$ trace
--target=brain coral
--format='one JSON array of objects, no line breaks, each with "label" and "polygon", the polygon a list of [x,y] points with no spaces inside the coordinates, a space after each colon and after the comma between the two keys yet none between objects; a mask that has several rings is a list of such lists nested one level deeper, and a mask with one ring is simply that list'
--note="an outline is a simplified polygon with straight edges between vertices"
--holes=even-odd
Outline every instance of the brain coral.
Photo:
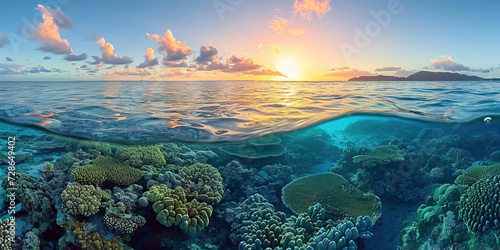
[{"label": "brain coral", "polygon": [[133,167],[139,168],[145,165],[151,165],[157,167],[161,166],[166,164],[166,160],[159,147],[151,145],[149,146],[142,146],[122,147],[118,148],[115,154],[116,158],[122,160],[126,163]]},{"label": "brain coral", "polygon": [[100,156],[94,160],[93,164],[87,165],[80,167],[76,168],[72,173],[75,180],[82,184],[91,184],[98,185],[104,181],[109,181],[119,185],[128,185],[132,184],[136,182],[143,176],[144,172],[126,165],[120,161],[109,157]]},{"label": "brain coral", "polygon": [[162,184],[151,187],[151,189],[143,194],[150,202],[154,202],[153,207],[154,212],[158,213],[156,219],[159,222],[167,227],[178,225],[181,230],[187,233],[191,233],[202,230],[204,228],[209,225],[209,218],[212,214],[213,208],[205,202],[199,202],[195,199],[188,201],[184,190],[179,187],[174,190],[170,189],[164,184]]},{"label": "brain coral", "polygon": [[459,213],[460,217],[464,220],[468,228],[473,232],[480,233],[499,226],[500,216],[500,175],[491,177],[483,178],[472,185],[460,199],[459,208],[460,208]]},{"label": "brain coral", "polygon": [[328,216],[335,220],[347,218],[356,218],[359,216],[368,216],[372,218],[375,223],[381,212],[381,203],[379,197],[370,193],[364,193],[349,183],[346,179],[339,175],[331,173],[325,173],[305,177],[297,179],[286,185],[282,191],[282,198],[285,204],[296,213],[304,213],[308,211],[308,207],[318,203],[325,209]]},{"label": "brain coral", "polygon": [[179,170],[179,175],[190,184],[188,188],[186,188],[186,192],[189,200],[195,199],[211,204],[218,203],[221,201],[223,192],[222,178],[218,170],[209,164],[196,163],[188,167],[185,167]]},{"label": "brain coral", "polygon": [[101,190],[91,185],[80,185],[79,183],[73,182],[67,186],[65,190],[61,193],[62,205],[62,211],[74,215],[78,215],[89,216],[97,213],[101,204],[102,194]]}]

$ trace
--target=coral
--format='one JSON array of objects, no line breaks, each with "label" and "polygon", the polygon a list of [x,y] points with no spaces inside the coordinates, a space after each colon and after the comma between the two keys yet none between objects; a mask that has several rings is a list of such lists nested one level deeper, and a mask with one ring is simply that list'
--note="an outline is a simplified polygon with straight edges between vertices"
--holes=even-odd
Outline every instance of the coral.
[{"label": "coral", "polygon": [[101,155],[106,156],[108,156],[112,155],[112,150],[110,144],[108,143],[93,141],[88,141],[84,140],[86,141],[81,141],[80,140],[76,147],[86,152],[97,152]]},{"label": "coral", "polygon": [[157,214],[156,220],[167,227],[175,225],[179,225],[179,228],[184,232],[189,233],[193,233],[197,231],[200,231],[209,224],[209,218],[212,214],[213,208],[205,202],[199,202],[195,199],[188,201],[186,197],[185,190],[179,187],[174,190],[170,189],[164,184],[162,184],[151,187],[151,189],[143,194],[150,202],[154,202],[153,207],[154,212]]},{"label": "coral", "polygon": [[184,167],[179,171],[179,175],[187,182],[186,187],[186,194],[189,200],[194,199],[211,204],[218,203],[221,201],[223,192],[222,178],[217,169],[210,165],[201,163],[197,163],[188,167]]},{"label": "coral", "polygon": [[219,147],[219,149],[226,153],[230,155],[239,157],[247,159],[259,159],[271,157],[276,157],[282,155],[285,151],[285,147],[279,143],[282,141],[276,137],[268,137],[264,138],[259,138],[250,140],[245,143],[241,144],[230,144],[224,145]]},{"label": "coral", "polygon": [[101,204],[102,194],[101,190],[91,185],[82,185],[75,182],[68,185],[66,189],[62,192],[61,196],[62,202],[62,211],[74,215],[78,215],[89,216],[97,213]]},{"label": "coral", "polygon": [[500,150],[498,150],[490,154],[490,159],[495,162],[500,162]]},{"label": "coral", "polygon": [[142,197],[138,199],[138,204],[142,207],[147,207],[149,203],[148,202],[147,198],[143,197]]},{"label": "coral", "polygon": [[347,221],[339,224],[337,226],[327,230],[323,228],[318,231],[315,237],[314,237],[309,241],[308,246],[305,250],[318,250],[341,249],[357,249],[357,246],[355,242],[358,238],[365,239],[370,239],[373,234],[371,231],[373,228],[373,224],[371,220],[368,216],[359,216],[356,221],[356,226],[351,221]]},{"label": "coral", "polygon": [[23,249],[38,250],[40,249],[40,240],[39,236],[40,232],[36,229],[32,230],[34,231],[30,231],[25,234],[25,238],[23,241]]},{"label": "coral", "polygon": [[282,227],[286,220],[286,215],[281,212],[275,212],[269,208],[264,210],[255,211],[248,219],[243,222],[243,226],[238,229],[238,232],[241,236],[241,240],[239,244],[239,249],[262,249],[271,248],[273,249],[280,246],[280,243],[283,237],[282,232]]},{"label": "coral", "polygon": [[103,201],[101,207],[105,208],[107,214],[112,214],[122,217],[133,216],[133,212],[140,197],[142,193],[143,187],[137,184],[133,184],[124,188],[117,187],[115,186],[112,191],[108,189],[103,190]]},{"label": "coral", "polygon": [[176,174],[170,171],[166,171],[166,172],[162,174],[145,172],[144,179],[147,183],[147,187],[148,189],[155,185],[164,184],[168,187],[172,189],[174,189],[178,187],[183,187],[186,183],[186,182],[183,178]]},{"label": "coral", "polygon": [[491,177],[483,178],[472,185],[460,199],[459,208],[460,208],[459,215],[463,219],[470,230],[476,233],[482,233],[490,229],[494,229],[500,225],[500,204],[499,200],[500,190],[500,175]]},{"label": "coral", "polygon": [[119,217],[117,215],[111,214],[107,214],[103,217],[105,222],[108,227],[119,231],[123,233],[131,234],[132,233],[139,228],[143,226],[146,222],[145,218],[141,216]]},{"label": "coral", "polygon": [[224,186],[232,191],[243,187],[248,185],[252,183],[252,182],[255,177],[253,174],[252,170],[248,168],[235,159],[221,169],[221,175],[223,178],[223,182]]},{"label": "coral", "polygon": [[0,248],[3,250],[11,250],[12,248],[12,241],[10,241],[9,237],[14,237],[14,235],[11,235],[10,232],[14,232],[12,230],[16,231],[15,230],[15,223],[14,221],[14,226],[12,226],[9,219],[7,219],[3,221],[0,220]]},{"label": "coral", "polygon": [[351,218],[368,215],[376,221],[381,212],[381,203],[378,197],[369,193],[364,193],[352,185],[345,179],[339,175],[331,173],[313,175],[297,179],[285,186],[282,191],[283,195],[282,198],[284,203],[295,212],[300,213],[306,212],[309,206],[319,203],[325,209],[328,216],[336,220],[343,219],[346,217]]},{"label": "coral", "polygon": [[92,233],[86,232],[88,231],[83,230],[83,223],[76,221],[73,225],[73,231],[79,244],[81,244],[82,249],[89,250],[98,250],[102,249],[117,250],[124,250],[120,237],[115,237],[111,239],[104,239],[96,232]]},{"label": "coral", "polygon": [[116,184],[121,185],[128,185],[132,184],[136,182],[143,176],[144,172],[134,168],[128,166],[122,163],[121,161],[108,157],[101,156],[101,157],[96,158],[92,164],[76,168],[72,173],[75,180],[82,184],[91,184],[98,185],[105,181],[109,181]]},{"label": "coral", "polygon": [[404,156],[402,152],[391,146],[381,146],[369,151],[365,154],[355,156],[352,158],[354,163],[359,163],[364,167],[369,168],[377,166],[400,162],[404,160]]},{"label": "coral", "polygon": [[122,160],[127,164],[133,167],[139,168],[144,165],[151,165],[155,167],[158,167],[166,164],[165,158],[161,151],[159,147],[151,145],[149,146],[125,146],[118,148],[115,154],[116,158]]},{"label": "coral", "polygon": [[495,176],[500,174],[500,164],[493,164],[495,165],[485,166],[481,166],[471,167],[466,170],[462,175],[458,176],[456,180],[455,179],[455,184],[460,184],[471,185],[483,178],[488,177]]}]

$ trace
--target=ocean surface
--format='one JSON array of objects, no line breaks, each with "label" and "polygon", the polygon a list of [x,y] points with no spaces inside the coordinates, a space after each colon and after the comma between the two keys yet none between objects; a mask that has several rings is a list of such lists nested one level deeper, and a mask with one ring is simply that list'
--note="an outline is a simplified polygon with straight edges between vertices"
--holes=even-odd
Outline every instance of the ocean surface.
[{"label": "ocean surface", "polygon": [[239,141],[264,135],[295,130],[337,118],[357,114],[375,114],[438,122],[466,122],[500,114],[500,82],[270,82],[253,81],[193,82],[80,82],[0,82],[0,119],[12,123],[38,126],[56,133],[90,139],[126,143],[147,143],[173,140],[197,142]]},{"label": "ocean surface", "polygon": [[500,242],[500,82],[273,82],[249,81],[197,82],[0,82],[0,245],[2,249],[282,249],[305,250],[329,249],[499,249]]}]

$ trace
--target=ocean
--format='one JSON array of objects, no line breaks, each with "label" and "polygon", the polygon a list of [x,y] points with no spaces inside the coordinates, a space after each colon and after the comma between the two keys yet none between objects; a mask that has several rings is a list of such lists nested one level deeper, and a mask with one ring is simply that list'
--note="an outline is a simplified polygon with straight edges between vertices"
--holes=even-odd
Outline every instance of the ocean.
[{"label": "ocean", "polygon": [[0,167],[2,175],[0,215],[0,244],[3,249],[323,249],[495,249],[499,247],[500,192],[500,82],[317,82],[233,81],[177,82],[96,82],[92,81],[58,82],[27,82],[0,82]]}]

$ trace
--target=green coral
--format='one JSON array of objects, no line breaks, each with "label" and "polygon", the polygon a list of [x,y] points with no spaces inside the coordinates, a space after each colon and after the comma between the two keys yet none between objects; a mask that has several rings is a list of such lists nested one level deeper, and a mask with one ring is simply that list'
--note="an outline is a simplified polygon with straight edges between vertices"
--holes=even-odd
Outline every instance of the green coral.
[{"label": "green coral", "polygon": [[98,212],[101,204],[102,194],[101,190],[91,185],[82,185],[75,182],[68,185],[61,195],[62,203],[62,211],[74,215],[78,215],[89,216],[94,214]]},{"label": "green coral", "polygon": [[500,203],[499,199],[500,193],[500,175],[483,178],[472,185],[460,199],[459,208],[460,208],[459,215],[463,219],[470,230],[477,233],[481,233],[490,229],[494,229],[500,225]]},{"label": "green coral", "polygon": [[469,185],[469,186],[481,179],[487,177],[495,176],[500,174],[500,164],[493,164],[495,165],[485,166],[481,166],[471,167],[466,170],[462,175],[458,176],[456,180],[455,179],[455,184],[462,184]]},{"label": "green coral", "polygon": [[274,249],[280,246],[282,241],[284,245],[290,242],[294,236],[293,234],[288,234],[284,240],[283,230],[284,224],[287,220],[285,214],[281,212],[275,212],[271,209],[267,208],[252,213],[249,219],[243,222],[243,227],[239,228],[238,232],[241,236],[241,240],[239,245],[239,249],[264,249],[269,248]]},{"label": "green coral", "polygon": [[204,185],[198,190],[191,190],[186,187],[186,192],[189,200],[195,199],[211,204],[218,203],[221,201],[223,192],[222,178],[220,174],[216,168],[208,164],[199,163],[195,163],[187,167],[180,169],[178,174],[185,180],[191,184],[196,184],[193,186],[197,186],[200,184]]},{"label": "green coral", "polygon": [[132,146],[122,147],[118,148],[115,154],[116,158],[120,159],[129,165],[133,167],[139,168],[145,165],[151,165],[157,167],[161,166],[166,164],[166,160],[159,147],[151,145],[149,146]]},{"label": "green coral", "polygon": [[[15,236],[10,234],[12,229],[10,224],[10,220],[8,219],[7,219],[3,221],[0,220],[0,249],[4,250],[11,250],[12,248],[12,241],[11,241],[8,239]],[[15,221],[14,224],[15,226]]]},{"label": "green coral", "polygon": [[195,199],[188,201],[184,190],[179,187],[174,190],[170,189],[164,184],[154,186],[148,191],[143,194],[150,202],[154,202],[152,207],[154,212],[158,214],[156,218],[158,222],[167,227],[178,225],[181,230],[186,233],[193,233],[197,231],[200,231],[209,224],[209,218],[213,212],[213,208],[205,202],[199,202]]},{"label": "green coral", "polygon": [[354,163],[358,163],[365,167],[369,168],[381,165],[385,165],[396,162],[400,162],[404,160],[404,156],[402,152],[394,147],[390,146],[381,146],[369,151],[365,154],[355,156],[352,158]]},{"label": "green coral", "polygon": [[110,156],[112,154],[112,150],[110,144],[108,143],[94,141],[90,141],[84,140],[86,141],[80,141],[78,144],[78,148],[82,149],[84,151],[88,152],[97,151],[101,153],[101,155],[108,156]]},{"label": "green coral", "polygon": [[93,164],[88,165],[76,168],[72,173],[75,180],[82,184],[91,184],[98,185],[105,181],[109,181],[116,184],[121,185],[129,185],[134,183],[138,181],[144,174],[144,172],[126,165],[122,162],[118,160],[108,157],[100,156],[94,160]]},{"label": "green coral", "polygon": [[282,190],[282,199],[287,206],[297,213],[303,213],[307,212],[309,206],[319,203],[325,209],[328,216],[336,220],[347,218],[356,218],[359,216],[370,216],[375,223],[381,212],[381,204],[380,200],[376,195],[369,193],[364,193],[349,183],[346,179],[339,175],[331,173],[325,173],[305,177],[297,179],[285,186]]},{"label": "green coral", "polygon": [[76,221],[73,225],[73,232],[76,236],[76,240],[81,244],[82,249],[87,250],[99,250],[103,249],[112,250],[124,250],[123,245],[120,237],[115,237],[111,239],[105,239],[100,236],[97,232],[89,233],[83,229],[83,223]]},{"label": "green coral", "polygon": [[259,159],[271,157],[276,157],[281,155],[285,153],[285,147],[279,143],[282,141],[276,137],[264,137],[250,140],[245,143],[241,144],[231,144],[220,146],[219,149],[225,152],[230,155],[248,159]]}]

